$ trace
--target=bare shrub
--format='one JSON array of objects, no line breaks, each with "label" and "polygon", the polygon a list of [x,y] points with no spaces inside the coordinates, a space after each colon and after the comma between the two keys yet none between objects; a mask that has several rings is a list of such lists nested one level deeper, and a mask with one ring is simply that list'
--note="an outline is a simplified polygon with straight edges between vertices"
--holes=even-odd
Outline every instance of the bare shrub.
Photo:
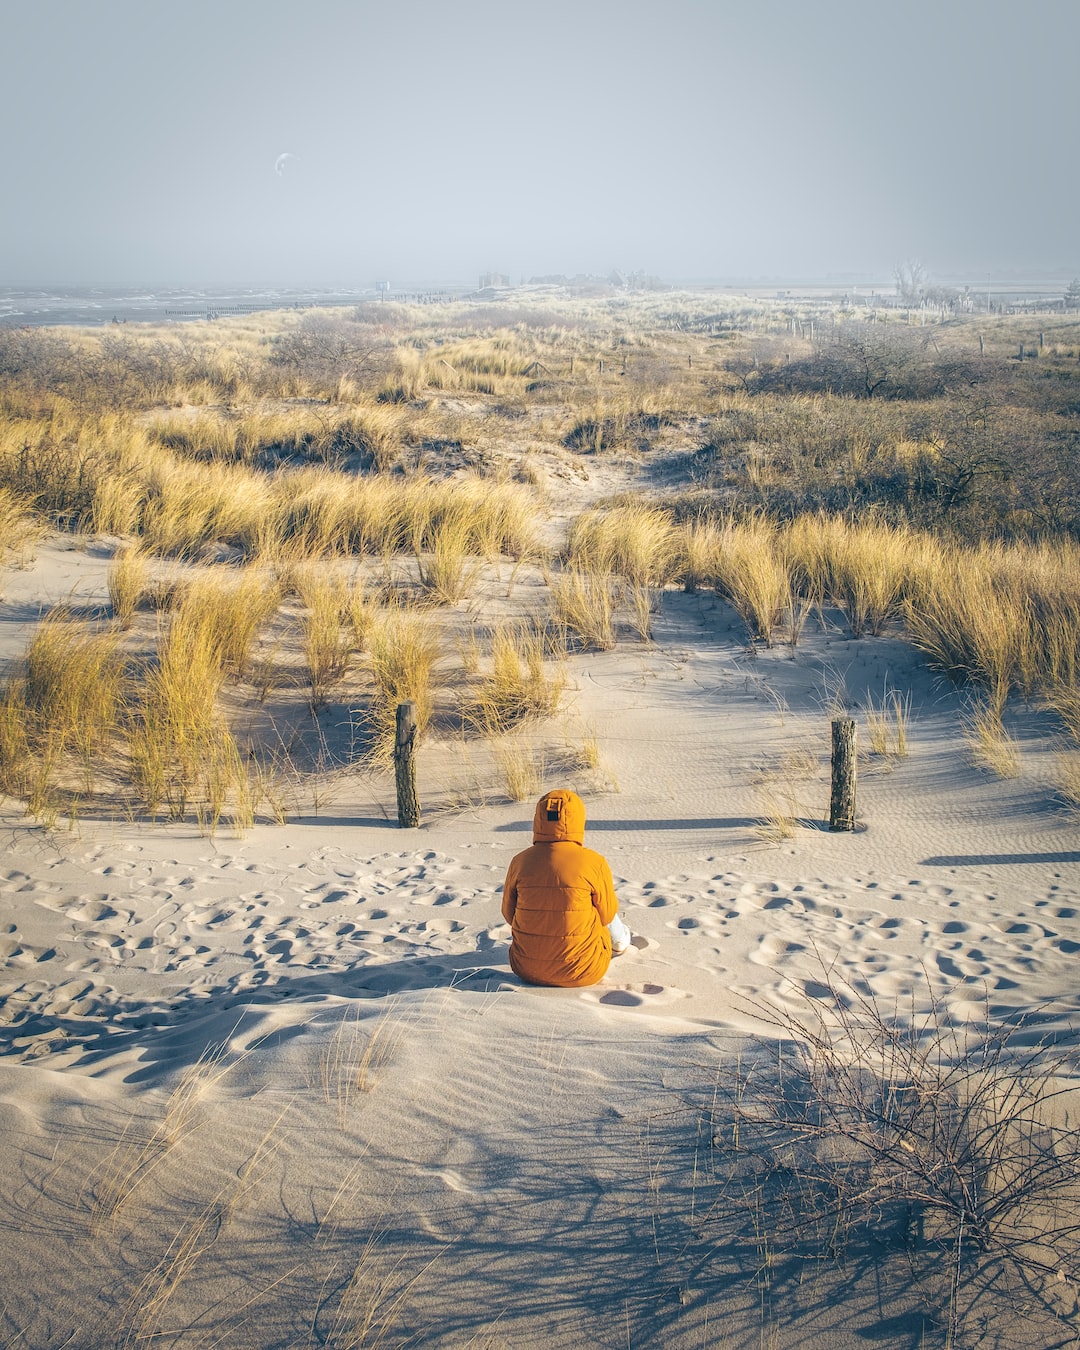
[{"label": "bare shrub", "polygon": [[903,1018],[883,1012],[873,998],[825,970],[806,1000],[787,1010],[755,1004],[752,1011],[778,1038],[760,1043],[759,1052],[722,1067],[712,1119],[719,1195],[712,1223],[754,1224],[758,1239],[766,1233],[770,1252],[845,1265],[871,1255],[877,1266],[893,1257],[900,1260],[942,1328],[947,1346],[974,1343],[982,1326],[1014,1295],[1023,1301],[1024,1315],[1062,1332],[1057,1291],[1080,1280],[1080,1138],[1069,1117],[1077,1102],[1076,1049],[1040,1038],[1023,1018],[1001,1023],[957,1024],[933,993],[924,1013],[912,1007]]}]

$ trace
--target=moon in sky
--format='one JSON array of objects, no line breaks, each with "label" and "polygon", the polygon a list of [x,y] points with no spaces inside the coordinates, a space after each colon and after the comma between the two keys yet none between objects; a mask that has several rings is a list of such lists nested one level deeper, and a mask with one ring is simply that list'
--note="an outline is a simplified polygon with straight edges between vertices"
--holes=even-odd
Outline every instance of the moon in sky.
[{"label": "moon in sky", "polygon": [[278,176],[283,176],[286,162],[291,159],[296,158],[291,152],[284,152],[277,157],[275,164],[275,171]]}]

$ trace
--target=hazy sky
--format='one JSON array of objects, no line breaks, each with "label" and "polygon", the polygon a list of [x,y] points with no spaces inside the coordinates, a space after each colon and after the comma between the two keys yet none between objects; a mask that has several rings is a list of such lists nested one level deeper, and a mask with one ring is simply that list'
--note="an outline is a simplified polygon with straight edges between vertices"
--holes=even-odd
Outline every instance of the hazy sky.
[{"label": "hazy sky", "polygon": [[490,268],[512,276],[641,269],[672,279],[818,276],[852,272],[888,278],[896,262],[918,258],[934,277],[1045,270],[1080,273],[1080,0],[666,0],[0,0],[7,133],[0,231],[0,283],[366,285],[384,276],[397,284],[467,280]]}]

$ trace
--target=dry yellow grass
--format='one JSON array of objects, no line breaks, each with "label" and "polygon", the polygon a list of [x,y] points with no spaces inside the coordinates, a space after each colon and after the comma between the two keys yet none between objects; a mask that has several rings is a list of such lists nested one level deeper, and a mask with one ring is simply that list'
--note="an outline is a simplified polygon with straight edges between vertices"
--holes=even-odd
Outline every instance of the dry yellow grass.
[{"label": "dry yellow grass", "polygon": [[716,561],[714,585],[732,604],[745,622],[751,639],[771,646],[774,629],[790,606],[792,594],[792,577],[780,544],[777,528],[759,516],[739,525],[730,521],[723,530]]},{"label": "dry yellow grass", "polygon": [[0,564],[27,562],[33,553],[33,549],[44,533],[42,522],[29,510],[18,501],[10,489],[0,486]]},{"label": "dry yellow grass", "polygon": [[490,669],[470,691],[463,706],[465,724],[481,734],[498,735],[524,720],[551,716],[557,711],[566,685],[566,675],[560,665],[551,670],[553,653],[542,628],[523,622],[499,624],[492,635]]},{"label": "dry yellow grass", "polygon": [[417,552],[417,567],[421,584],[430,597],[438,603],[454,604],[473,588],[479,571],[479,561],[470,555],[469,546],[470,542],[468,524],[463,520],[453,520],[446,523],[437,533],[427,554]]},{"label": "dry yellow grass", "polygon": [[547,761],[542,749],[538,748],[518,734],[499,736],[493,743],[493,750],[496,762],[501,773],[507,797],[515,803],[533,799],[542,791],[547,771]]},{"label": "dry yellow grass", "polygon": [[237,575],[211,571],[197,577],[187,586],[176,614],[177,629],[189,628],[200,633],[200,639],[225,671],[241,676],[247,671],[253,646],[260,630],[274,615],[281,603],[281,591],[277,579],[256,571],[245,571]]},{"label": "dry yellow grass", "polygon": [[707,520],[695,520],[684,523],[679,533],[677,551],[676,574],[687,592],[694,592],[703,586],[711,584],[717,573],[719,556],[723,541],[723,530],[715,522]]},{"label": "dry yellow grass", "polygon": [[910,696],[894,691],[883,693],[880,703],[868,698],[865,708],[869,744],[872,752],[885,758],[905,758],[908,753],[908,731],[910,719]]},{"label": "dry yellow grass", "polygon": [[152,816],[164,808],[170,819],[183,819],[192,811],[203,830],[212,834],[229,807],[237,830],[251,824],[253,812],[249,781],[237,744],[217,702],[224,677],[228,636],[221,628],[222,608],[209,604],[210,595],[196,593],[193,601],[185,600],[168,621],[159,643],[157,662],[145,674],[131,711],[130,753],[133,782],[140,794],[142,807]]},{"label": "dry yellow grass", "polygon": [[974,763],[997,777],[1006,779],[1017,777],[1020,772],[1020,750],[1015,739],[1002,723],[999,711],[991,705],[976,705],[962,719],[963,733]]},{"label": "dry yellow grass", "polygon": [[40,624],[16,673],[7,681],[0,704],[0,788],[14,795],[27,797],[32,813],[50,819],[62,805],[73,811],[79,798],[93,791],[96,759],[110,757],[124,716],[124,665],[115,633],[97,631],[93,626],[74,620],[63,610],[55,612]]},{"label": "dry yellow grass", "polygon": [[150,560],[136,545],[122,548],[118,551],[108,572],[107,585],[110,607],[114,617],[122,628],[129,628],[140,605],[148,598],[150,581]]},{"label": "dry yellow grass", "polygon": [[1080,753],[1072,751],[1059,755],[1057,765],[1057,784],[1059,793],[1066,804],[1075,811],[1080,812]]},{"label": "dry yellow grass", "polygon": [[553,619],[564,635],[564,645],[604,651],[615,647],[614,615],[617,601],[616,583],[610,575],[574,568],[562,572],[549,574],[547,581],[551,596]]},{"label": "dry yellow grass", "polygon": [[[741,299],[721,353],[711,329],[716,298],[642,296],[553,303],[542,324],[524,301],[513,320],[466,303],[434,308],[380,305],[378,317],[267,315],[178,333],[165,327],[121,335],[131,369],[116,357],[116,335],[65,335],[73,359],[56,377],[19,378],[0,391],[0,550],[17,562],[45,525],[119,535],[130,541],[110,572],[109,591],[118,627],[132,624],[154,556],[264,564],[281,575],[347,558],[382,558],[399,600],[418,589],[404,578],[414,557],[429,599],[465,599],[482,563],[547,557],[537,529],[544,502],[512,469],[554,450],[561,464],[579,454],[600,491],[609,467],[586,457],[616,450],[620,470],[648,445],[651,464],[671,449],[695,486],[679,501],[626,495],[577,516],[549,579],[553,619],[571,645],[606,650],[622,629],[648,641],[662,588],[714,586],[742,614],[752,641],[798,640],[813,606],[838,605],[853,634],[878,634],[899,620],[935,665],[976,690],[997,719],[1014,692],[1048,701],[1073,739],[1080,739],[1080,549],[1072,542],[965,544],[903,524],[902,483],[920,479],[906,519],[917,520],[931,498],[920,475],[945,473],[949,464],[920,427],[954,410],[948,397],[880,399],[780,386],[822,355],[769,303]],[[242,679],[275,599],[250,566],[213,585],[177,583],[170,604],[199,627],[213,668]],[[316,707],[365,645],[372,603],[352,584],[306,604],[298,632]],[[79,757],[67,741],[31,743],[34,720],[22,685],[9,684],[0,707],[0,759],[6,778],[45,803]],[[165,625],[160,655],[123,687],[118,725],[144,729],[150,686],[170,664],[171,629]],[[504,719],[523,697],[505,672],[480,675],[479,654],[469,677]],[[384,650],[370,663],[382,717],[408,683]],[[309,362],[303,353],[330,353],[346,328],[349,341],[379,348],[374,365]],[[899,754],[905,719],[884,704],[876,737],[889,755]],[[100,737],[89,754],[103,776],[116,771],[120,732]],[[1043,528],[1033,504],[1015,502],[1011,538]],[[879,470],[891,493],[866,511],[858,494]],[[296,652],[262,687],[296,688]],[[801,494],[840,505],[799,515]],[[972,508],[963,520],[974,538],[980,521]],[[1068,521],[1064,499],[1046,518]],[[955,334],[936,331],[951,355]],[[208,801],[204,783],[190,800]]]},{"label": "dry yellow grass", "polygon": [[675,575],[682,536],[666,510],[643,502],[615,506],[608,510],[590,510],[576,517],[571,526],[567,546],[567,554],[571,567],[594,573],[621,576],[631,583],[647,586],[663,585]]},{"label": "dry yellow grass", "polygon": [[373,621],[369,635],[371,673],[375,688],[373,715],[375,735],[374,755],[377,760],[386,761],[392,752],[397,705],[406,702],[415,703],[418,736],[422,736],[430,721],[434,706],[433,671],[442,654],[442,646],[437,632],[430,622],[417,615],[392,611],[380,613]]},{"label": "dry yellow grass", "polygon": [[348,621],[350,602],[348,586],[340,579],[321,579],[307,576],[302,583],[301,592],[306,611],[302,619],[302,645],[309,678],[312,710],[317,711],[324,706],[333,687],[345,677],[356,642],[356,630]]}]

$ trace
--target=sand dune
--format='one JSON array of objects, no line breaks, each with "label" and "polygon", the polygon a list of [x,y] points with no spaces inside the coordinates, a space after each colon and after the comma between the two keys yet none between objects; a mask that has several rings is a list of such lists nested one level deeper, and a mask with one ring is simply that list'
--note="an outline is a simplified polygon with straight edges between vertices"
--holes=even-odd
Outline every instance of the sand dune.
[{"label": "sand dune", "polygon": [[[211,840],[186,827],[93,821],[45,832],[9,809],[0,846],[0,1106],[4,1211],[0,1295],[5,1343],[21,1346],[183,1345],[684,1346],[919,1344],[929,1315],[892,1264],[873,1275],[777,1266],[766,1289],[725,1224],[711,1105],[718,1065],[750,1050],[766,1011],[811,1009],[835,976],[903,1022],[936,996],[959,1027],[1036,1014],[1031,1036],[1070,1032],[1080,1012],[1080,840],[1048,788],[1051,754],[1034,709],[1016,714],[1023,774],[997,781],[969,764],[960,734],[958,698],[899,637],[852,640],[828,623],[810,626],[800,646],[748,653],[737,618],[711,596],[666,595],[653,642],[570,660],[572,713],[597,728],[605,775],[581,787],[589,814],[588,841],[609,856],[634,946],[593,989],[530,990],[511,975],[498,900],[506,862],[527,841],[530,807],[501,800],[451,810],[456,747],[432,742],[420,754],[425,823],[416,833],[395,828],[389,779],[346,778],[320,815]],[[839,699],[854,711],[888,687],[910,697],[909,754],[864,761],[858,832],[827,832],[829,714]],[[50,548],[5,591],[4,653],[11,655],[39,600],[102,586],[103,557]]]}]

